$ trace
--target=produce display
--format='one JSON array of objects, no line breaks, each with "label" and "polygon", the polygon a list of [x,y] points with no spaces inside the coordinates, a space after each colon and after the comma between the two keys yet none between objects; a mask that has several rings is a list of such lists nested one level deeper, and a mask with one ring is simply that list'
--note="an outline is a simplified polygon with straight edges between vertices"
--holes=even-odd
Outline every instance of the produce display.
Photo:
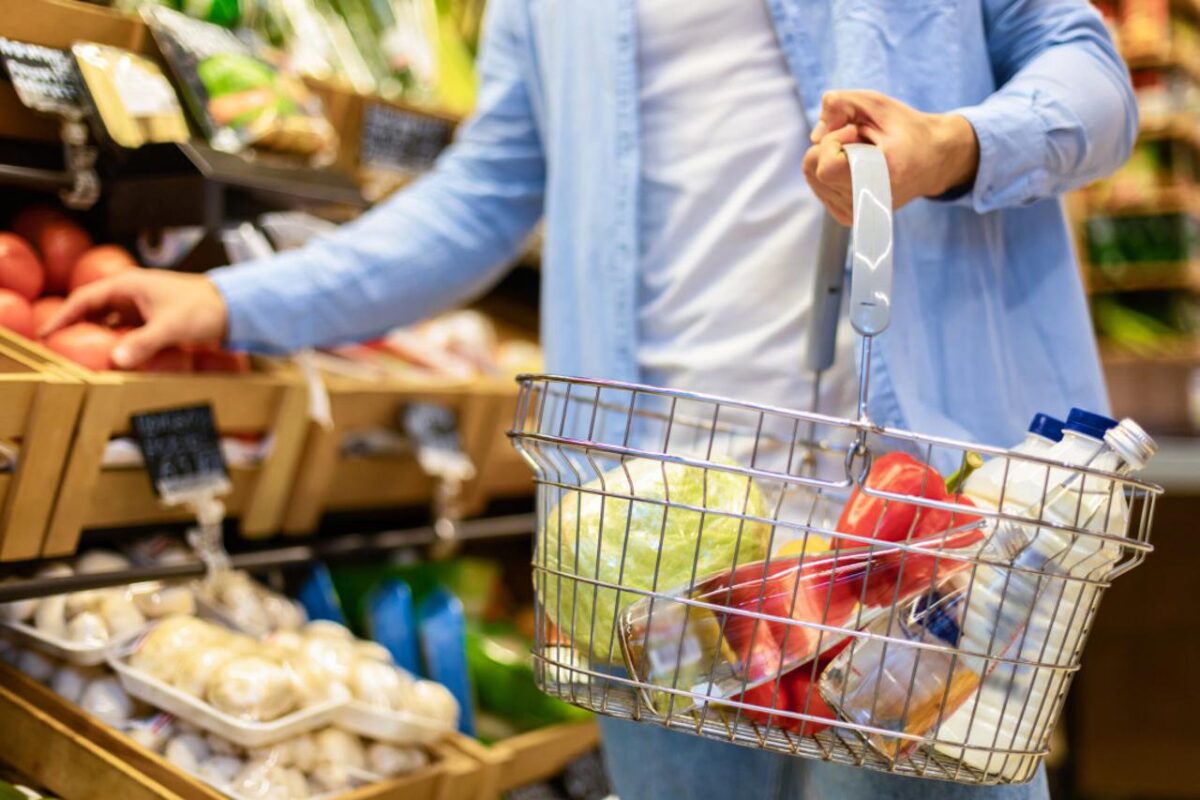
[{"label": "produce display", "polygon": [[249,45],[227,30],[163,7],[146,7],[142,13],[208,141],[215,148],[236,153],[249,146],[304,155],[324,163],[334,157],[338,137],[323,114],[320,100],[299,80],[256,57]]},{"label": "produce display", "polygon": [[389,379],[416,382],[467,381],[485,377],[509,377],[522,372],[538,372],[541,367],[541,352],[535,343],[517,339],[501,341],[492,322],[478,311],[461,310],[446,313],[408,327],[394,329],[378,340],[333,348],[327,352],[337,358],[322,358],[319,363],[328,371],[372,379]]},{"label": "produce display", "polygon": [[[64,296],[93,282],[140,267],[130,252],[115,244],[94,245],[89,234],[63,211],[48,205],[30,205],[10,220],[11,232],[0,232],[0,325],[27,338],[38,340],[39,329],[63,303]],[[113,369],[112,351],[135,320],[118,313],[96,321],[83,321],[67,326],[40,341],[49,349],[95,372]],[[226,351],[215,343],[164,350],[139,367],[140,372],[247,372],[250,368],[248,355]]]},{"label": "produce display", "polygon": [[186,141],[191,134],[174,90],[157,66],[149,60],[119,48],[89,43],[73,45],[72,51],[84,85],[101,121],[100,132],[122,147],[136,148],[148,143]]}]

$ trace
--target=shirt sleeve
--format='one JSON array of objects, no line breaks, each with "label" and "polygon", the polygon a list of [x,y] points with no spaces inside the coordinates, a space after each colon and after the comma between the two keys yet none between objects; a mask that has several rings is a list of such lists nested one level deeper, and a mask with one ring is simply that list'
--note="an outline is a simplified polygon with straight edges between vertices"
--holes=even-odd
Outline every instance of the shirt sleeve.
[{"label": "shirt sleeve", "polygon": [[972,124],[979,143],[980,161],[973,187],[959,199],[981,213],[1030,203],[1064,193],[1113,172],[1128,158],[1138,131],[1137,109],[1129,75],[1098,12],[1083,0],[986,0],[985,7],[989,54],[999,89],[979,105],[956,110]]},{"label": "shirt sleeve", "polygon": [[238,349],[285,353],[309,346],[365,339],[469,300],[497,279],[542,215],[545,173],[543,151],[532,110],[522,52],[528,45],[524,7],[514,0],[491,0],[480,61],[481,87],[477,111],[428,175],[354,221],[296,251],[209,273],[228,305],[228,345]]}]

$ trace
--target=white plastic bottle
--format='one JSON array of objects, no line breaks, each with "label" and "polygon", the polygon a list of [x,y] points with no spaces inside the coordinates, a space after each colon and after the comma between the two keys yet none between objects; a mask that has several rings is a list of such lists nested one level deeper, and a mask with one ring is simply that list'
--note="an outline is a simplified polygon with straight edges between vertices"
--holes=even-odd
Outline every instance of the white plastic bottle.
[{"label": "white plastic bottle", "polygon": [[[1066,676],[1065,672],[1001,664],[986,677],[976,697],[963,704],[937,731],[938,749],[981,770],[1011,778],[1025,773],[1034,755],[992,754],[982,749],[1036,751],[1042,745],[1034,736],[1057,707],[1057,698]],[[1077,580],[1047,580],[1041,590],[1023,633],[1004,656],[1028,662],[1068,664],[1082,641],[1099,588]],[[1075,537],[1063,532],[1040,529],[1016,563],[1076,578],[1101,579],[1121,555],[1120,545],[1083,536]],[[1123,491],[1111,481],[1090,477],[1078,488],[1078,528],[1115,535],[1126,535],[1128,509]],[[1104,432],[1104,446],[1089,463],[1089,467],[1127,474],[1139,471],[1157,450],[1154,441],[1130,419]],[[1099,417],[1076,414],[1075,431],[1069,431],[1075,452],[1087,452],[1097,426],[1105,424]],[[1056,508],[1074,511],[1070,502],[1056,504]],[[951,743],[963,743],[979,749],[965,750]],[[1077,514],[1069,513],[1064,521],[1072,523]]]},{"label": "white plastic bottle", "polygon": [[[977,750],[965,753],[961,747],[1035,749],[1039,743],[999,742],[1000,730],[1009,722],[1014,676],[1026,671],[1024,695],[1012,730],[1025,727],[1026,739],[1053,708],[1063,672],[1024,670],[1005,665],[999,707],[990,727],[977,711],[984,695],[976,690],[996,672],[995,659],[1012,657],[1068,665],[1088,618],[1095,591],[1069,579],[1097,572],[1098,540],[1036,525],[1003,521],[994,527],[981,553],[982,565],[955,575],[899,613],[868,626],[867,631],[896,640],[938,645],[935,650],[900,645],[878,638],[860,639],[833,661],[821,677],[820,688],[825,699],[849,721],[923,737],[937,726],[938,747],[956,757],[985,762],[979,767],[995,770],[999,761],[1015,775],[1019,766]],[[1125,512],[1104,503],[1104,521],[1096,521],[1097,498],[1119,496],[1112,481],[1093,478],[1094,488],[1074,470],[1023,461],[1005,498],[1005,510],[1026,517],[1098,531]],[[1117,434],[1108,436],[1111,447],[1098,439],[1109,419],[1073,410],[1063,441],[1053,447],[1047,458],[1109,470],[1139,470],[1154,451],[1153,441],[1128,419]],[[867,739],[889,756],[910,748],[912,740],[872,733]],[[973,708],[962,722],[955,719],[963,707]],[[1062,608],[1071,606],[1077,613],[1060,614]],[[1027,497],[1024,508],[1014,505]]]},{"label": "white plastic bottle", "polygon": [[[994,508],[999,508],[1002,489],[1015,477],[1014,471],[1027,462],[1013,461],[1007,458],[998,456],[989,460],[969,476],[963,486],[963,490],[976,504]],[[1042,413],[1035,415],[1028,428],[1025,438],[1011,450],[1015,453],[1026,455],[1043,456],[1063,438],[1064,422]]]}]

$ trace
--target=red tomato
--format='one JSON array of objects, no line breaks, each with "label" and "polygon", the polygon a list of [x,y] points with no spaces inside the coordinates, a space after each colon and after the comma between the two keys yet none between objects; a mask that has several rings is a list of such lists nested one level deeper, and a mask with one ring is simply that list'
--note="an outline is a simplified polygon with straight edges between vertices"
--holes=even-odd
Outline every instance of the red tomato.
[{"label": "red tomato", "polygon": [[211,372],[244,373],[252,371],[248,354],[225,350],[216,345],[200,345],[193,348],[194,368],[196,372]]},{"label": "red tomato", "polygon": [[22,295],[7,289],[0,289],[0,325],[28,338],[35,338],[36,325],[34,319],[34,313],[29,303]]},{"label": "red tomato", "polygon": [[85,285],[137,267],[135,260],[124,248],[114,245],[101,245],[90,249],[80,256],[72,271],[69,286],[72,292]]},{"label": "red tomato", "polygon": [[50,335],[44,342],[48,348],[90,369],[101,371],[111,369],[111,354],[120,337],[112,330],[91,323],[81,322],[62,329]]},{"label": "red tomato", "polygon": [[52,296],[47,296],[35,300],[32,304],[33,323],[35,332],[40,330],[61,307],[65,302],[64,298]]},{"label": "red tomato", "polygon": [[0,288],[11,289],[31,301],[39,295],[45,282],[45,273],[34,251],[25,240],[13,233],[1,232],[0,237]]},{"label": "red tomato", "polygon": [[[790,709],[790,703],[787,694],[785,680],[768,682],[731,699],[766,709]],[[770,714],[765,711],[730,708],[729,713],[731,719],[740,709],[742,717],[764,725],[774,725],[778,727],[786,727],[797,721]]]},{"label": "red tomato", "polygon": [[51,221],[65,220],[66,216],[60,211],[50,206],[37,204],[25,208],[14,217],[11,223],[12,230],[32,244],[37,244],[44,225]]},{"label": "red tomato", "polygon": [[137,367],[136,371],[151,372],[191,372],[193,368],[193,356],[191,352],[177,347],[171,347],[160,351]]},{"label": "red tomato", "polygon": [[92,246],[92,239],[84,229],[67,219],[51,219],[43,225],[35,242],[42,255],[46,274],[46,292],[60,294],[67,292],[75,266],[80,259]]}]

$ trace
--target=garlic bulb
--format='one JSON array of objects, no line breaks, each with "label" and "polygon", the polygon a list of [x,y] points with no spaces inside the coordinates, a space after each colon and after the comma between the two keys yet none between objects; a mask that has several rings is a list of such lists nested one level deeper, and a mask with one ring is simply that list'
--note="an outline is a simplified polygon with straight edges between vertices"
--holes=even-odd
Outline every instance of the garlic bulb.
[{"label": "garlic bulb", "polygon": [[209,684],[207,699],[214,707],[241,718],[260,721],[271,721],[291,711],[297,704],[297,695],[289,671],[278,664],[258,656],[240,656],[227,662],[216,671]]},{"label": "garlic bulb", "polygon": [[360,769],[364,768],[366,755],[361,741],[357,736],[335,728],[327,728],[314,735],[321,761],[326,762],[334,762],[349,767]]},{"label": "garlic bulb", "polygon": [[362,640],[355,643],[354,648],[354,652],[357,657],[369,659],[386,664],[394,664],[394,660],[390,651],[385,647],[376,642],[367,640]]},{"label": "garlic bulb", "polygon": [[411,747],[400,747],[382,742],[372,742],[367,749],[367,768],[371,772],[384,777],[393,777],[420,769],[428,763],[428,757],[424,751],[419,748]]},{"label": "garlic bulb", "polygon": [[323,794],[327,793],[331,794],[344,792],[351,787],[351,780],[346,764],[327,760],[318,765],[310,774],[310,778],[319,791]]},{"label": "garlic bulb", "polygon": [[390,710],[402,710],[407,704],[412,681],[405,672],[393,666],[369,659],[360,658],[354,663],[349,686],[355,698],[375,707]]},{"label": "garlic bulb", "polygon": [[409,709],[412,713],[432,719],[439,720],[449,724],[457,725],[460,711],[458,702],[451,692],[443,685],[434,681],[418,680],[412,686],[409,692]]},{"label": "garlic bulb", "polygon": [[54,674],[50,684],[52,690],[70,702],[78,704],[88,683],[103,675],[103,670],[95,667],[85,667],[68,664],[63,664]]},{"label": "garlic bulb", "polygon": [[344,626],[338,623],[326,620],[313,620],[303,627],[302,632],[306,638],[318,638],[350,643],[355,641],[354,635]]},{"label": "garlic bulb", "polygon": [[210,753],[205,739],[196,733],[182,733],[172,738],[167,744],[164,753],[166,759],[188,773],[199,774],[202,765],[210,758]]},{"label": "garlic bulb", "polygon": [[229,786],[245,768],[245,762],[240,758],[230,755],[212,755],[208,760],[201,764],[199,775],[205,780],[220,787]]}]

